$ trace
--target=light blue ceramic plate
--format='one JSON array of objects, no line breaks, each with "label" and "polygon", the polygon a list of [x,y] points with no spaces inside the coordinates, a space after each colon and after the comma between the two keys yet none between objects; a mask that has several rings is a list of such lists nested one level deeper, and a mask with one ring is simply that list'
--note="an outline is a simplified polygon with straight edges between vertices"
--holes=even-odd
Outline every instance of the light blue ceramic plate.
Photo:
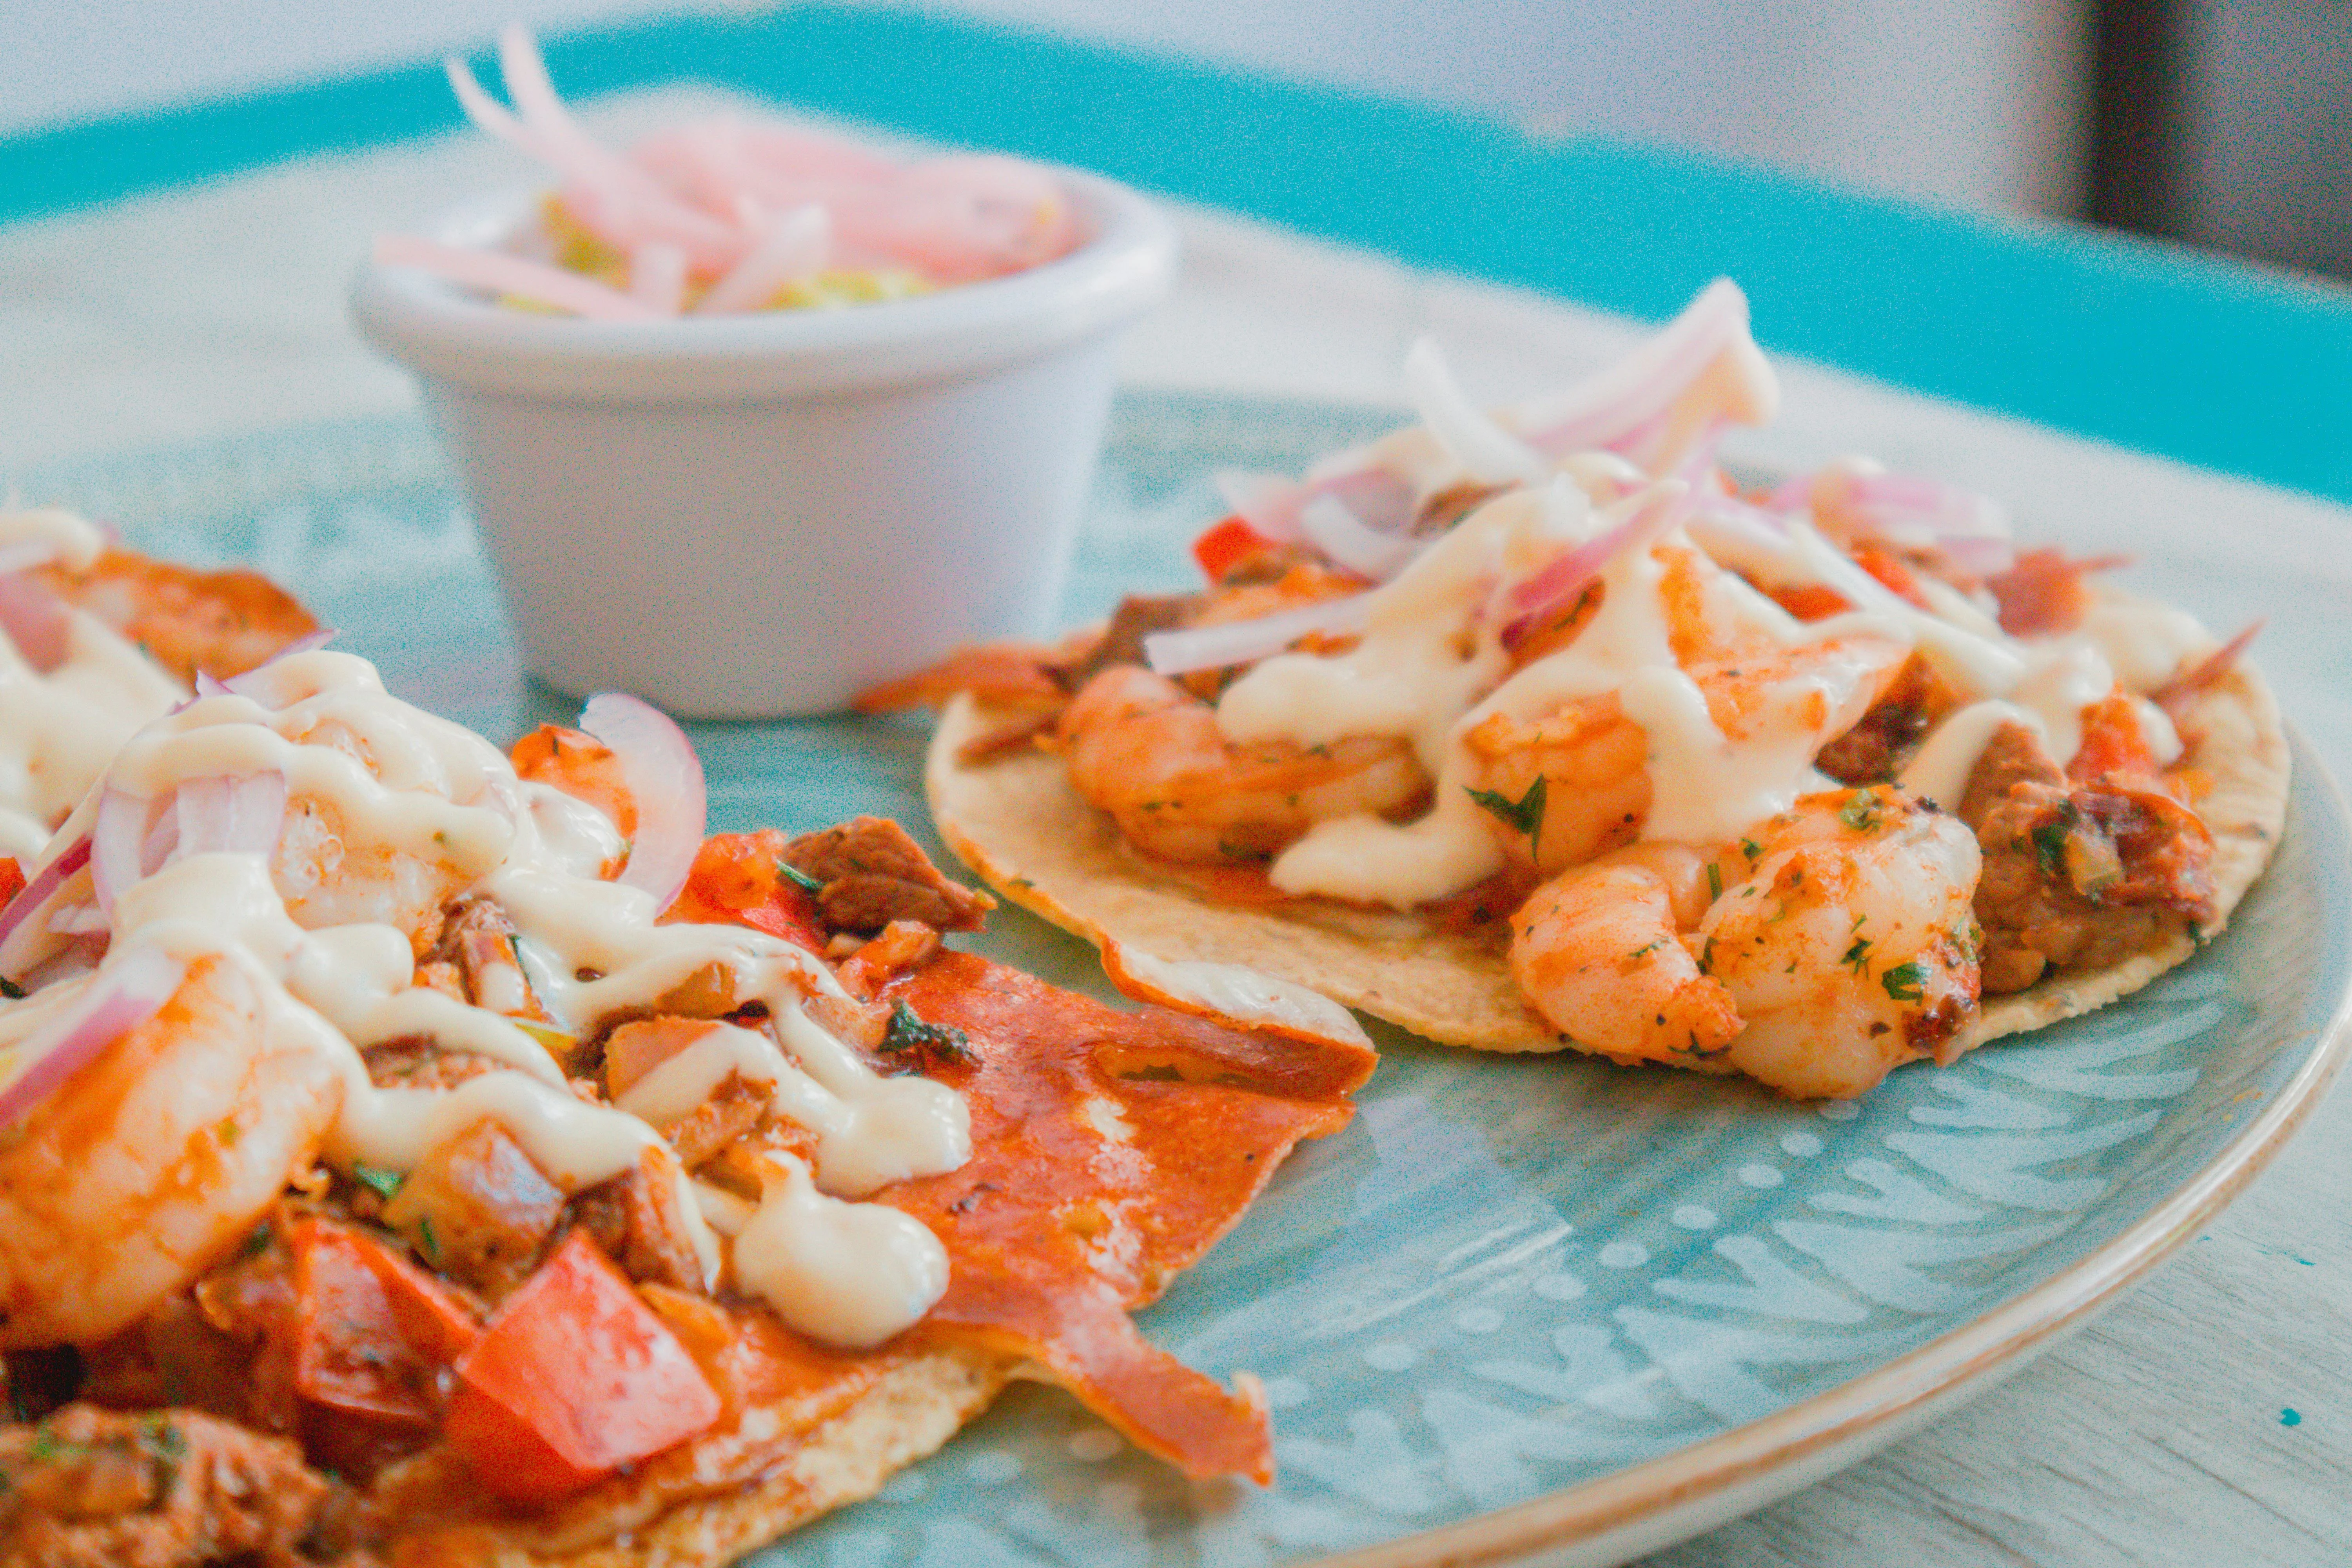
[{"label": "light blue ceramic plate", "polygon": [[[2192,963],[2107,1011],[1974,1053],[1952,1069],[1906,1068],[1863,1105],[1794,1106],[1733,1083],[1563,1058],[1475,1057],[1380,1031],[1385,1060],[1350,1130],[1297,1155],[1245,1224],[1144,1318],[1153,1337],[1200,1368],[1264,1376],[1277,1414],[1278,1486],[1189,1486],[1131,1450],[1058,1393],[1023,1386],[932,1460],[757,1560],[771,1568],[981,1568],[992,1563],[1253,1565],[1341,1553],[1357,1563],[1613,1562],[1688,1534],[1825,1474],[1976,1390],[2090,1311],[2200,1226],[2277,1147],[2344,1055],[2352,912],[2345,808],[2301,750],[2287,837],[2231,929]],[[572,707],[520,679],[513,643],[455,492],[420,426],[389,423],[324,428],[33,477],[26,497],[81,505],[157,552],[191,561],[252,560],[298,591],[404,695],[502,739]],[[1370,412],[1160,395],[1123,402],[1066,607],[1071,621],[1104,611],[1121,591],[1185,581],[1183,543],[1215,510],[1206,479],[1218,467],[1289,468],[1385,423]],[[919,724],[845,721],[698,728],[717,827],[811,827],[867,811],[922,825]],[[1013,910],[977,946],[1054,980],[1105,994],[1090,949]]]}]

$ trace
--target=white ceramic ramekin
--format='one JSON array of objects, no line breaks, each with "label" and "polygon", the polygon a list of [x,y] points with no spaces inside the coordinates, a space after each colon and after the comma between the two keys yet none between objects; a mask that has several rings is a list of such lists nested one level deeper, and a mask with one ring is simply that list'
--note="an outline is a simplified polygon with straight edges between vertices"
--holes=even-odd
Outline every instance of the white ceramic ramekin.
[{"label": "white ceramic ramekin", "polygon": [[[419,271],[364,266],[354,288],[353,314],[368,338],[411,370],[470,496],[534,674],[566,691],[628,690],[687,717],[774,717],[839,710],[859,691],[969,642],[1042,633],[1055,603],[1108,409],[1116,335],[1167,292],[1176,268],[1173,230],[1139,195],[1107,180],[1061,173],[1092,237],[1067,257],[1026,271],[916,299],[840,310],[598,323],[509,310]],[[508,197],[457,209],[426,232],[448,244],[496,244],[525,219],[530,199]]]}]

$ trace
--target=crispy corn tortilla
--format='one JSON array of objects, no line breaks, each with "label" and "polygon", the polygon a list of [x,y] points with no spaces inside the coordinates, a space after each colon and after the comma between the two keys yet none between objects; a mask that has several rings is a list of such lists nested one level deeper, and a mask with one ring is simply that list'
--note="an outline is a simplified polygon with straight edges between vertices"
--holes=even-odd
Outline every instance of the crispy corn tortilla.
[{"label": "crispy corn tortilla", "polygon": [[[551,1530],[542,1523],[468,1530],[457,1538],[432,1541],[427,1558],[437,1568],[719,1568],[824,1514],[872,1495],[896,1472],[929,1456],[984,1409],[1011,1377],[1017,1360],[988,1352],[955,1350],[922,1354],[890,1371],[852,1405],[801,1441],[785,1443],[761,1465],[761,1479],[677,1505],[642,1520],[626,1489],[600,1489]],[[737,1431],[756,1430],[761,1412],[750,1412]]]},{"label": "crispy corn tortilla", "polygon": [[[1313,987],[1340,1002],[1440,1043],[1500,1052],[1556,1051],[1570,1046],[1524,1002],[1507,968],[1502,942],[1443,931],[1419,917],[1309,898],[1260,909],[1220,903],[1129,849],[1109,818],[1076,794],[1060,756],[1025,747],[963,764],[960,750],[992,729],[991,718],[965,693],[943,714],[926,764],[929,805],[944,839],[969,866],[1005,897],[1099,946],[1107,937],[1167,958],[1245,964]],[[2187,726],[2204,734],[2186,762],[2207,773],[2214,785],[2198,807],[2214,835],[2215,918],[2204,934],[2215,934],[2267,863],[2284,825],[2289,778],[2288,749],[2274,697],[2257,673],[2242,664],[2200,696]],[[2137,990],[2190,955],[2198,943],[2186,934],[2108,969],[2062,973],[1988,1004],[1960,1049],[2095,1009]]]}]

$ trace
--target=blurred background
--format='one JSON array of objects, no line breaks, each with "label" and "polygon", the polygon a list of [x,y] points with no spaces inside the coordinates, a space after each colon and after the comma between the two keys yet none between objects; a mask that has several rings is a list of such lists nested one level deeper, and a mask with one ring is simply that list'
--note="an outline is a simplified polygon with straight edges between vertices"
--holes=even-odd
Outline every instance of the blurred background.
[{"label": "blurred background", "polygon": [[[2352,276],[2352,4],[2343,0],[1817,0],[1797,6],[1738,0],[936,0],[930,7],[1084,38],[1416,99],[1510,120],[1542,136],[1596,134],[1670,142],[1952,205],[2085,218],[2311,269]],[[624,0],[0,0],[0,137],[478,47],[510,18],[552,33],[693,7]]]}]

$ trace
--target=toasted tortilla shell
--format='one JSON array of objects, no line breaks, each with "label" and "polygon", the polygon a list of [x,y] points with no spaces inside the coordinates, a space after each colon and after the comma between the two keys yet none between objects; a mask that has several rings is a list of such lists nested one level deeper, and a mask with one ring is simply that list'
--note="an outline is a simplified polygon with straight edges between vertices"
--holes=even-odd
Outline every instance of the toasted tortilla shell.
[{"label": "toasted tortilla shell", "polygon": [[[1170,959],[1245,964],[1313,987],[1338,1001],[1439,1043],[1499,1052],[1554,1051],[1571,1047],[1527,1005],[1508,972],[1501,942],[1444,931],[1418,916],[1310,898],[1255,908],[1220,902],[1129,848],[1107,816],[1076,795],[1060,756],[1034,749],[1000,752],[966,764],[959,753],[1002,725],[965,694],[944,712],[929,753],[926,785],[935,823],[956,855],[1006,898],[1100,946],[1107,938]],[[2256,672],[2241,664],[2200,696],[2184,728],[2201,736],[2185,762],[2208,774],[2213,788],[2197,805],[2216,839],[2212,867],[2216,915],[2203,934],[2216,934],[2267,863],[2283,828],[2289,782],[2289,752],[2275,699]],[[2098,1008],[2140,988],[2194,952],[2198,942],[2185,933],[2112,967],[2053,974],[2025,991],[1990,1000],[1959,1049]]]},{"label": "toasted tortilla shell", "polygon": [[[873,1495],[895,1473],[932,1453],[988,1405],[1013,1373],[1017,1358],[957,1348],[918,1355],[886,1373],[854,1404],[767,1465],[759,1479],[672,1506],[646,1519],[625,1485],[593,1494],[565,1514],[560,1542],[542,1525],[477,1526],[428,1541],[414,1555],[395,1553],[395,1561],[448,1568],[720,1568],[826,1512]],[[748,1412],[738,1431],[757,1428],[762,1412]]]}]

